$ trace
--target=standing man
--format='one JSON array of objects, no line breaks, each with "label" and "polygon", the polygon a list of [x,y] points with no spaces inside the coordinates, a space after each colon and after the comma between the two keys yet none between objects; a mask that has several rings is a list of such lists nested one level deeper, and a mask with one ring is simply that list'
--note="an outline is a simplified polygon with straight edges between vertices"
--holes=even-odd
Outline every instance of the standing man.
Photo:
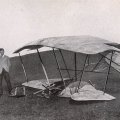
[{"label": "standing man", "polygon": [[4,78],[7,84],[9,94],[11,94],[12,87],[11,84],[10,80],[9,71],[10,65],[11,67],[10,61],[8,56],[4,55],[4,49],[2,48],[0,48],[0,97],[3,93],[3,89],[2,84],[3,77]]}]

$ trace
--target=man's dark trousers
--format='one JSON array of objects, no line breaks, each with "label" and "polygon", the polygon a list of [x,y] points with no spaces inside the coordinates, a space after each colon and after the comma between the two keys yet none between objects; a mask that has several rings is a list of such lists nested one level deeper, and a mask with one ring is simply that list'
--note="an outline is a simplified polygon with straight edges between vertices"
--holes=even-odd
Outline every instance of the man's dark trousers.
[{"label": "man's dark trousers", "polygon": [[12,89],[12,86],[11,85],[9,73],[4,69],[3,68],[2,73],[0,73],[0,93],[2,96],[3,92],[2,82],[3,78],[4,78],[7,84],[9,95]]}]

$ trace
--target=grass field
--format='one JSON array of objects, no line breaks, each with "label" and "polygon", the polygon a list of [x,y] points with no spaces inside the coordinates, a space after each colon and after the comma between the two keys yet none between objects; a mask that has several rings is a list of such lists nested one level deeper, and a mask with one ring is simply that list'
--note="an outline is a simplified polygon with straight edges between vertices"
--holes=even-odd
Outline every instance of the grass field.
[{"label": "grass field", "polygon": [[[35,90],[28,88],[27,89],[27,95],[29,96],[18,98],[16,98],[8,97],[6,84],[4,81],[3,85],[4,89],[4,94],[0,99],[0,120],[120,120],[120,76],[118,72],[117,72],[112,68],[108,83],[106,92],[116,97],[116,100],[108,101],[103,101],[81,102],[77,102],[73,101],[69,98],[62,98],[56,97],[48,99],[40,97],[31,94],[37,90]],[[36,79],[40,79],[44,78],[44,75],[40,64],[39,59],[36,54],[31,55],[23,56],[23,61],[25,65],[27,72],[29,80]],[[11,77],[11,80],[13,87],[22,83],[26,81],[25,80],[21,65],[20,66],[20,61],[18,57],[14,57],[16,58],[11,58],[11,61],[12,65],[10,73]],[[59,75],[56,68],[56,64],[52,54],[51,52],[46,52],[48,53],[42,53],[43,60],[47,69],[48,74],[49,78],[54,78],[59,77]],[[96,86],[97,89],[103,90],[104,85],[106,77],[106,74],[92,73],[85,73],[83,79],[85,81],[91,80]],[[64,53],[65,59],[69,68],[74,68],[73,53],[65,52]],[[82,55],[78,55],[78,69],[82,68],[82,66],[84,59],[84,55],[80,54]],[[90,58],[90,62],[95,62],[101,57],[98,55],[94,55],[94,56]],[[62,65],[62,61],[59,54],[58,55],[59,61],[61,66],[63,67]],[[67,78],[67,73],[63,71],[63,76]],[[106,66],[108,66],[106,62],[104,61],[101,62]],[[74,72],[71,72],[71,76],[74,75]],[[90,68],[88,69],[90,69],[94,66],[90,66]],[[79,77],[78,75],[78,79],[79,81]]]}]

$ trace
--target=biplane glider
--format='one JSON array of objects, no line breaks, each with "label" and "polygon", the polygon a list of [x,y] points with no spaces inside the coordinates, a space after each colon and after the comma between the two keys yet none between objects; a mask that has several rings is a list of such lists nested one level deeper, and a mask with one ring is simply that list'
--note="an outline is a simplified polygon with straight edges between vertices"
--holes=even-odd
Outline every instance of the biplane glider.
[{"label": "biplane glider", "polygon": [[[15,51],[14,53],[19,53],[19,54],[23,69],[26,80],[26,82],[22,84],[22,85],[35,88],[40,89],[39,91],[34,94],[36,94],[42,91],[48,90],[50,95],[54,91],[53,89],[61,90],[60,92],[60,96],[65,96],[65,91],[69,91],[70,95],[67,96],[71,97],[74,100],[82,101],[85,100],[111,100],[116,98],[108,94],[104,92],[106,92],[106,88],[109,77],[110,69],[112,61],[113,63],[112,59],[114,52],[120,52],[120,49],[115,46],[111,46],[115,44],[118,44],[100,38],[87,35],[82,35],[84,36],[70,36],[56,37],[52,37],[40,39],[29,43],[23,46],[16,50]],[[22,57],[20,53],[20,52],[25,49],[32,50],[36,50],[36,52],[37,52],[46,78],[46,82],[44,83],[40,82],[40,80],[30,81],[28,81],[27,74],[25,69],[24,64],[22,60]],[[104,58],[105,58],[109,60],[109,65],[108,70],[106,74],[106,78],[105,82],[104,89],[103,91],[99,91],[95,89],[91,82],[89,80],[90,84],[85,84],[83,87],[84,82],[82,80],[83,74],[86,72],[98,72],[93,70],[95,70],[95,69],[102,60]],[[62,84],[62,88],[57,86],[59,85],[58,84],[54,84],[50,82],[51,80],[48,76],[46,70],[46,68],[42,59],[39,49],[43,48],[41,47],[48,47],[52,48],[54,57],[57,64],[58,70],[60,75],[60,79]],[[75,69],[74,68],[75,73],[74,77],[71,77],[69,71],[70,73],[70,70],[66,64],[62,50],[70,51],[74,53],[74,57]],[[95,54],[99,54],[102,56],[101,57],[95,65],[95,67],[90,71],[86,71],[85,68],[86,64],[90,65],[89,60],[90,56],[95,55]],[[77,69],[77,54],[79,54],[80,53],[85,54],[85,60],[83,66],[84,67],[80,70]],[[58,50],[60,52],[65,68],[61,68],[60,63],[59,65],[58,59],[56,55],[56,51],[54,50]],[[68,78],[63,78],[62,74],[62,70],[66,70],[68,74]],[[65,81],[68,80],[68,79],[72,81],[74,78],[75,82],[72,84],[67,86]],[[108,59],[103,53],[107,51],[109,53],[111,53]],[[78,75],[77,71],[79,71],[80,74],[81,72],[80,78],[81,79],[77,80],[77,75]],[[76,89],[70,89],[70,85],[71,87]],[[74,83],[75,85],[75,86],[73,85]],[[83,86],[82,88],[80,87]]]}]

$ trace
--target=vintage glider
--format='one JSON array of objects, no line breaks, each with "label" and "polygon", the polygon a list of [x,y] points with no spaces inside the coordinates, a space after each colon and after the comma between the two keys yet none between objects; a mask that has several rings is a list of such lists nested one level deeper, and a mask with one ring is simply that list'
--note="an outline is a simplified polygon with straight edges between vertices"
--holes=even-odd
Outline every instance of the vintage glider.
[{"label": "vintage glider", "polygon": [[[116,43],[111,42],[107,40],[105,40],[100,38],[87,35],[82,35],[84,36],[69,36],[57,37],[53,37],[45,38],[34,41],[27,44],[22,47],[21,47],[14,52],[15,53],[19,53],[19,54],[24,72],[27,82],[25,83],[23,83],[23,85],[40,89],[44,90],[45,89],[51,89],[51,85],[50,81],[51,81],[48,77],[46,70],[46,69],[43,62],[40,54],[39,49],[43,47],[49,47],[53,49],[53,53],[58,67],[58,70],[60,74],[61,79],[63,83],[64,88],[66,88],[65,80],[62,75],[61,70],[67,70],[69,78],[70,79],[74,79],[70,77],[70,75],[69,70],[64,59],[64,57],[61,50],[64,50],[74,52],[75,68],[75,77],[74,77],[77,81],[77,71],[80,71],[81,73],[80,79],[79,81],[78,88],[80,87],[82,79],[84,72],[95,72],[94,70],[101,61],[105,56],[102,53],[106,51],[112,52],[111,53],[111,55],[109,59],[110,61],[109,68],[108,70],[103,93],[104,94],[106,90],[106,86],[108,81],[108,77],[110,72],[111,62],[112,64],[112,58],[114,51],[120,52],[120,49],[111,45],[118,44]],[[44,73],[46,77],[47,82],[47,86],[46,83],[42,83],[39,81],[35,81],[36,83],[36,85],[31,81],[28,82],[28,80],[26,72],[22,58],[20,54],[21,51],[25,49],[33,50],[37,50],[38,55],[40,59]],[[85,71],[85,66],[87,62],[88,59],[89,61],[89,56],[95,54],[101,54],[102,57],[95,66],[93,70],[91,71]],[[76,53],[82,53],[86,55],[85,61],[84,62],[83,69],[81,70],[77,70]],[[60,53],[62,57],[65,67],[64,69],[61,69],[59,64],[58,61],[55,51],[55,49],[59,50]]]}]

